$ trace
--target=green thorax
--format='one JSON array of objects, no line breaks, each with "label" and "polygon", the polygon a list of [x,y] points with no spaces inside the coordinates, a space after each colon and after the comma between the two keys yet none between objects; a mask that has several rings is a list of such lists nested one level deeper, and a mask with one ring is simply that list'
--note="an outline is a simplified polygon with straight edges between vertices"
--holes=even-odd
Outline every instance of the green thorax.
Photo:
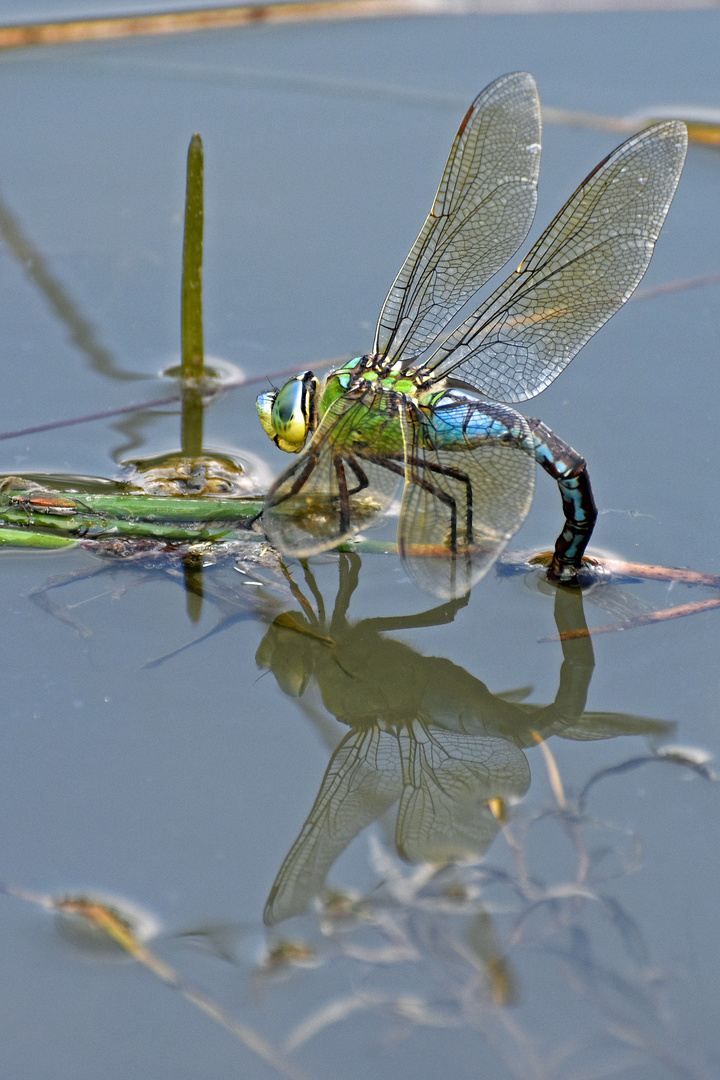
[{"label": "green thorax", "polygon": [[374,407],[380,410],[389,408],[396,412],[400,404],[398,396],[402,395],[423,406],[431,404],[443,394],[436,386],[429,390],[429,384],[420,368],[403,368],[399,362],[388,367],[386,361],[377,356],[355,357],[328,377],[323,389],[320,404],[320,417],[324,414],[334,401],[352,391],[359,395],[371,388],[377,388],[373,399]]},{"label": "green thorax", "polygon": [[379,357],[365,356],[354,358],[327,378],[320,399],[319,420],[338,399],[348,396],[357,399],[357,407],[348,409],[333,428],[333,439],[348,449],[353,446],[372,447],[378,454],[400,455],[404,452],[400,410],[407,409],[410,403],[426,408],[442,395],[435,386],[431,392],[419,369],[403,368],[397,363],[388,368]]}]

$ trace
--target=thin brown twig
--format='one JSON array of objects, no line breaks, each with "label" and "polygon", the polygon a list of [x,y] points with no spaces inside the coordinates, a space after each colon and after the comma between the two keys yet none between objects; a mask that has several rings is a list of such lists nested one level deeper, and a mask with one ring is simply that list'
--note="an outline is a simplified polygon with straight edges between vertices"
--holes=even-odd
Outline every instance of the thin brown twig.
[{"label": "thin brown twig", "polygon": [[[23,437],[64,427],[77,425],[179,403],[182,401],[182,391],[163,397],[71,418],[51,421],[21,429],[0,433],[0,441]],[[235,389],[261,382],[266,382],[298,373],[296,367],[271,373],[247,377],[218,384],[212,387],[210,392],[215,396],[228,390]],[[314,369],[319,370],[332,366],[343,361],[334,359],[314,365]]]},{"label": "thin brown twig", "polygon": [[624,621],[591,628],[565,632],[560,635],[547,636],[537,640],[541,642],[567,641],[585,637],[620,631],[697,614],[709,610],[720,607],[720,596],[705,600],[673,607],[646,614],[638,615]]},{"label": "thin brown twig", "polygon": [[717,0],[291,0],[281,3],[233,5],[120,16],[0,26],[0,49],[101,40],[134,36],[170,34],[245,25],[408,16],[488,14],[536,14],[602,11],[702,9],[718,7]]},{"label": "thin brown twig", "polygon": [[599,564],[613,574],[623,576],[638,577],[651,580],[669,581],[692,585],[697,585],[720,588],[720,575],[704,573],[683,568],[669,567],[651,564],[634,563],[616,559],[594,557]]},{"label": "thin brown twig", "polygon": [[[136,36],[171,34],[252,24],[387,17],[421,12],[417,0],[308,0],[291,0],[286,3],[248,4],[135,15],[60,21],[0,27],[0,49],[53,44],[62,44]],[[438,0],[423,0],[422,7],[430,14],[438,14],[443,8],[447,13],[468,5]]]}]

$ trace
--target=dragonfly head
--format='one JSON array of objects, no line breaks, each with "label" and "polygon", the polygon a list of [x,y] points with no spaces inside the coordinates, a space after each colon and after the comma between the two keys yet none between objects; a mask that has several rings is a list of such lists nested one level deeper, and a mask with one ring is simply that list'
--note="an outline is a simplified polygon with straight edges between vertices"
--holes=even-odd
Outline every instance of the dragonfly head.
[{"label": "dragonfly head", "polygon": [[311,371],[303,371],[283,385],[279,390],[266,392],[258,396],[256,405],[261,423],[265,431],[279,448],[287,452],[296,453],[300,452],[317,425],[319,381]]}]

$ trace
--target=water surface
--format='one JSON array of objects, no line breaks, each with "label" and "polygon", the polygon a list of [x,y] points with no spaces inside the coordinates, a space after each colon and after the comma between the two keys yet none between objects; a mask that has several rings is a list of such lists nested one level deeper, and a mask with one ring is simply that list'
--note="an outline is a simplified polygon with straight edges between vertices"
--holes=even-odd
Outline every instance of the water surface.
[{"label": "water surface", "polygon": [[[1,880],[47,894],[85,887],[131,899],[156,913],[165,930],[154,946],[175,969],[261,1033],[312,1077],[512,1077],[714,1077],[720,1072],[717,893],[720,881],[718,788],[700,770],[658,759],[596,780],[580,807],[573,801],[598,772],[678,743],[718,755],[718,612],[598,637],[591,650],[538,641],[556,632],[554,593],[531,576],[486,578],[466,603],[442,610],[411,583],[393,557],[363,556],[361,567],[332,555],[289,569],[299,593],[285,606],[306,620],[322,594],[327,630],[341,588],[333,631],[345,652],[338,684],[316,637],[279,635],[251,610],[193,647],[149,667],[224,621],[228,609],[206,597],[198,623],[190,621],[182,582],[165,570],[101,563],[89,552],[4,553],[0,561],[4,695]],[[546,104],[616,116],[662,104],[718,104],[717,14],[686,13],[412,19],[279,27],[12,52],[0,57],[3,146],[0,187],[3,214],[0,432],[153,398],[169,389],[159,374],[179,352],[179,281],[185,153],[193,131],[202,133],[206,155],[206,349],[257,377],[366,351],[384,296],[427,211],[457,124],[478,89],[506,70],[531,70]],[[717,284],[631,302],[529,408],[586,456],[601,513],[594,543],[626,559],[720,573],[716,534],[718,471]],[[273,1068],[137,965],[110,963],[67,942],[38,907],[6,897],[1,1032],[3,1074],[20,1078],[273,1076]],[[333,841],[320,844],[332,887],[360,900],[341,917],[312,909],[264,928],[263,907],[344,739],[361,739],[363,710],[354,693],[387,692],[387,725],[424,710],[433,720],[394,741],[383,731],[372,770],[332,808]],[[115,476],[123,459],[175,449],[180,421],[172,408],[2,442],[1,470]],[[717,151],[694,146],[645,284],[652,286],[710,273],[720,266]],[[582,177],[619,141],[611,133],[547,125],[535,238]],[[423,845],[400,825],[410,761],[441,764],[422,743],[430,726],[436,754],[461,761],[429,820],[451,822]],[[273,473],[286,465],[258,427],[250,388],[226,394],[206,415],[206,444],[262,457]],[[585,617],[595,626],[626,612],[689,602],[709,592],[646,582],[585,599]],[[560,528],[560,502],[552,482],[539,475],[535,505],[513,548],[547,549]],[[467,815],[485,860],[432,875],[422,858],[457,839]],[[281,938],[312,948],[314,962],[268,972],[264,949]],[[534,730],[547,736],[575,822],[560,814]],[[206,575],[222,596],[242,592],[241,577],[230,564]],[[46,595],[77,628],[32,601],[31,592],[72,575]],[[486,803],[500,796],[515,804],[505,833]],[[475,739],[457,733],[462,711]],[[12,225],[27,247],[8,246]]]}]

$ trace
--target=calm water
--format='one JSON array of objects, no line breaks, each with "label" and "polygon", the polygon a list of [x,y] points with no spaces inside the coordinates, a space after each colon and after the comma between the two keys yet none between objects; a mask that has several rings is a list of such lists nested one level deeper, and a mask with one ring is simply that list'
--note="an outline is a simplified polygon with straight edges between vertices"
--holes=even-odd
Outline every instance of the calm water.
[{"label": "calm water", "polygon": [[[719,754],[718,611],[598,638],[566,648],[539,640],[583,618],[577,602],[556,612],[554,594],[531,577],[488,577],[465,603],[437,609],[390,557],[324,558],[290,569],[299,594],[285,603],[317,636],[282,631],[252,613],[233,619],[230,599],[250,593],[232,564],[207,573],[215,594],[191,622],[181,581],[164,570],[113,565],[78,549],[62,555],[2,553],[3,746],[0,881],[46,894],[86,888],[127,898],[153,912],[164,927],[152,947],[187,980],[263,1036],[312,1078],[423,1077],[714,1077],[720,1075],[718,985],[719,787],[698,770],[648,757],[668,743]],[[205,348],[255,377],[368,350],[381,302],[426,213],[459,120],[476,92],[503,71],[531,70],[546,104],[618,116],[662,104],[718,105],[717,12],[687,14],[415,19],[266,28],[8,53],[0,58],[2,253],[0,432],[153,398],[169,389],[157,374],[178,356],[184,160],[191,133],[202,133],[206,156]],[[717,284],[630,303],[529,408],[586,456],[601,513],[594,543],[624,559],[720,573],[716,528],[720,474]],[[39,906],[4,897],[0,1075],[17,1079],[276,1076],[277,1070],[136,964],[118,963],[68,940]],[[179,416],[171,409],[1,442],[0,471],[115,475],[121,461],[176,448]],[[644,286],[674,282],[720,269],[719,151],[694,146]],[[601,132],[547,125],[535,235],[618,136]],[[258,455],[274,473],[286,464],[256,423],[253,387],[227,394],[206,415],[207,446]],[[590,624],[708,597],[708,590],[634,583],[584,599]],[[555,485],[540,475],[534,508],[513,549],[547,549],[561,525]],[[486,861],[433,874],[424,859],[460,849],[471,834]],[[341,913],[302,912],[325,878],[354,900]],[[562,816],[533,730],[547,737],[572,813]],[[313,963],[270,965],[266,951],[281,939],[309,949]],[[486,806],[497,796],[514,806],[505,832]],[[283,863],[270,914],[276,925],[263,927],[263,909]],[[378,712],[397,729],[371,732],[368,717]],[[49,584],[54,614],[29,595]],[[300,833],[320,792],[315,833]],[[39,16],[83,11],[40,4]],[[218,625],[220,631],[170,657]]]}]

